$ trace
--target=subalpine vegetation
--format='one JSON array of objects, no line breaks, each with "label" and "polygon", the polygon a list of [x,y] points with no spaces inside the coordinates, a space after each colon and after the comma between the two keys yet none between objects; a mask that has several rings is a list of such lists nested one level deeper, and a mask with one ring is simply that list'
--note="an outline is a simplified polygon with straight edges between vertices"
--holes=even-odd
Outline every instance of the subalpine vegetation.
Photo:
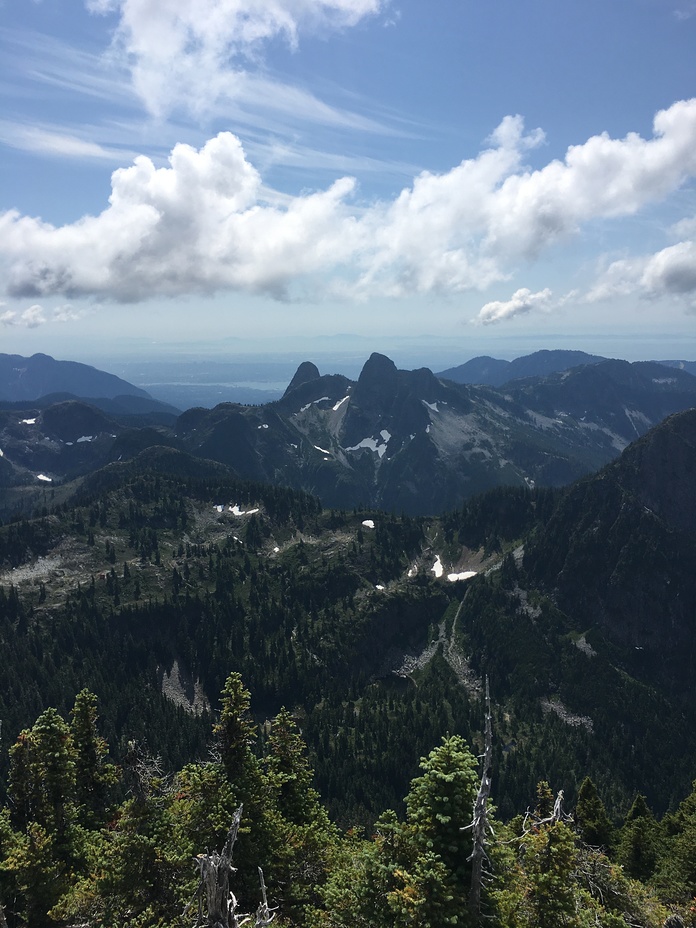
[{"label": "subalpine vegetation", "polygon": [[6,925],[162,926],[212,925],[205,893],[199,892],[200,862],[222,849],[239,809],[241,820],[228,877],[235,904],[224,904],[223,926],[241,924],[241,913],[255,911],[261,902],[260,867],[267,904],[259,909],[256,924],[267,924],[271,912],[277,926],[392,928],[491,925],[503,928],[530,928],[694,925],[696,790],[671,813],[658,821],[640,794],[620,823],[611,820],[591,778],[582,780],[573,809],[540,781],[525,813],[503,823],[492,805],[485,808],[481,875],[472,878],[472,822],[481,779],[480,764],[461,735],[446,736],[421,760],[419,774],[411,780],[402,814],[385,808],[371,828],[341,831],[332,823],[312,782],[312,772],[295,718],[284,708],[261,729],[250,714],[250,694],[236,672],[225,682],[206,757],[169,774],[141,743],[130,741],[120,763],[114,764],[100,731],[96,696],[81,690],[67,719],[47,708],[10,748],[8,801],[0,814],[0,896]]},{"label": "subalpine vegetation", "polygon": [[[241,805],[230,883],[241,913],[254,911],[262,897],[258,866],[277,925],[335,926],[362,925],[662,925],[671,916],[693,925],[695,796],[690,790],[696,752],[693,619],[696,597],[689,482],[669,484],[677,526],[659,496],[647,506],[628,462],[564,491],[500,489],[439,519],[411,519],[369,511],[327,512],[307,494],[241,482],[203,468],[194,476],[167,452],[153,461],[114,466],[89,477],[70,500],[58,493],[33,518],[0,526],[0,718],[3,724],[0,757],[0,900],[7,925],[192,925],[209,917],[199,886],[203,860],[222,851]],[[482,688],[488,676],[492,692],[491,792],[483,828],[485,857],[471,859],[485,748]],[[474,566],[474,579],[448,581],[446,573]]]}]

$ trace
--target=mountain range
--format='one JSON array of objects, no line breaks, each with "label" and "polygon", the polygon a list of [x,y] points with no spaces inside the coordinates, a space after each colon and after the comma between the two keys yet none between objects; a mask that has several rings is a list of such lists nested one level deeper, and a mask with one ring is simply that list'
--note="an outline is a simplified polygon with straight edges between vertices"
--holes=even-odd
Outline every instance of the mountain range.
[{"label": "mountain range", "polygon": [[174,764],[203,749],[195,710],[206,709],[231,668],[242,673],[252,692],[259,721],[285,704],[299,707],[321,789],[334,815],[345,823],[364,821],[400,798],[420,756],[447,730],[476,739],[475,708],[485,675],[490,678],[496,706],[496,802],[507,817],[523,809],[538,779],[551,779],[572,797],[582,775],[590,773],[613,809],[626,808],[636,790],[644,793],[662,811],[689,789],[696,741],[696,699],[688,683],[696,668],[696,551],[695,512],[696,410],[669,416],[604,468],[564,489],[499,487],[439,517],[412,519],[370,510],[329,511],[303,492],[240,481],[225,467],[174,448],[153,447],[89,474],[62,502],[47,500],[37,516],[0,527],[0,635],[7,657],[0,707],[9,738],[47,703],[68,707],[75,691],[88,684],[99,696],[109,739],[115,744],[138,733]]},{"label": "mountain range", "polygon": [[[160,405],[143,406],[140,414],[119,412],[116,399],[89,402],[51,397],[18,408],[6,403],[0,411],[0,484],[5,486],[0,513],[35,502],[39,485],[57,485],[156,445],[166,445],[226,465],[238,477],[302,489],[318,496],[326,506],[349,508],[365,506],[423,516],[451,509],[473,495],[496,486],[562,486],[601,467],[667,415],[696,405],[696,378],[682,370],[653,362],[598,360],[549,375],[509,381],[501,387],[461,384],[435,376],[430,370],[401,371],[384,355],[372,354],[355,382],[342,375],[322,375],[312,362],[302,363],[279,401],[256,406],[222,403],[213,409],[193,408],[177,416]],[[146,397],[135,396],[136,403],[150,403]]]}]

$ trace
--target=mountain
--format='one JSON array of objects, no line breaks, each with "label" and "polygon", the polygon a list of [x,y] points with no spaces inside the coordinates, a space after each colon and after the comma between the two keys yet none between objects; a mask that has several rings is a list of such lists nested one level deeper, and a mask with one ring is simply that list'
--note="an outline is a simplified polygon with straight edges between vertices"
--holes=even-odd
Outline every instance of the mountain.
[{"label": "mountain", "polygon": [[51,393],[69,393],[82,398],[101,398],[112,399],[119,396],[133,396],[152,399],[147,392],[116,376],[78,362],[57,360],[45,354],[37,353],[29,358],[17,355],[0,354],[0,400],[12,401],[33,400]]},{"label": "mountain", "polygon": [[535,585],[551,592],[559,607],[579,618],[589,641],[598,640],[597,647],[624,647],[624,665],[631,674],[655,681],[676,696],[683,696],[683,683],[696,672],[696,409],[672,416],[629,447],[620,458],[592,477],[580,482],[566,492],[543,530],[525,548],[524,566]]},{"label": "mountain", "polygon": [[[46,490],[99,469],[111,461],[130,458],[146,448],[159,445],[177,446],[169,428],[161,425],[162,420],[169,424],[173,423],[174,415],[156,410],[162,405],[145,397],[123,397],[140,405],[143,413],[109,414],[103,411],[102,406],[115,410],[132,409],[129,402],[122,405],[118,399],[99,401],[99,405],[72,398],[59,400],[55,397],[43,397],[39,402],[0,403],[0,519],[24,512],[30,512],[44,498]],[[154,402],[156,411],[145,412]]]},{"label": "mountain", "polygon": [[141,409],[139,416],[119,398],[91,402],[57,397],[0,405],[0,449],[4,455],[0,481],[6,488],[0,496],[0,515],[29,510],[37,501],[38,486],[57,486],[112,461],[128,459],[151,446],[166,446],[224,465],[244,479],[296,488],[318,496],[326,506],[351,509],[359,505],[415,515],[432,515],[455,507],[475,494],[499,486],[562,486],[605,465],[634,440],[671,413],[696,406],[696,377],[652,362],[603,361],[540,377],[514,380],[499,388],[461,384],[437,378],[429,369],[401,370],[386,356],[375,353],[369,357],[356,381],[339,374],[321,375],[313,362],[302,363],[279,401],[257,406],[223,403],[213,409],[193,408],[177,417],[145,397],[124,398]]},{"label": "mountain", "polygon": [[[694,672],[696,411],[669,417],[600,472],[562,490],[500,487],[439,518],[412,519],[370,510],[328,511],[304,492],[239,480],[222,466],[174,449],[149,447],[128,461],[114,462],[81,481],[73,496],[37,518],[0,527],[0,638],[7,658],[0,691],[3,733],[9,741],[49,703],[67,713],[76,692],[86,685],[98,694],[106,733],[114,745],[141,738],[173,765],[204,754],[208,717],[195,714],[215,699],[230,669],[240,672],[252,692],[255,717],[260,725],[283,705],[297,707],[325,801],[342,824],[368,823],[385,808],[397,806],[421,757],[447,732],[459,732],[474,744],[480,724],[479,701],[483,678],[489,677],[495,705],[495,802],[507,818],[525,809],[539,779],[549,779],[572,800],[583,777],[590,773],[613,810],[627,809],[638,790],[662,811],[689,791],[696,748],[696,697],[688,683]],[[409,390],[386,358],[372,358],[362,391],[391,379],[395,397]]]},{"label": "mountain", "polygon": [[500,386],[509,381],[522,378],[545,376],[552,373],[564,371],[583,364],[594,364],[607,359],[576,350],[540,350],[529,355],[517,358],[512,361],[501,360],[486,356],[475,357],[461,365],[439,372],[438,377],[465,384],[485,384],[493,386]]},{"label": "mountain", "polygon": [[654,364],[602,361],[545,377],[516,381],[501,389],[459,384],[439,379],[429,370],[401,371],[384,355],[372,354],[356,382],[340,375],[320,375],[315,365],[303,363],[281,399],[257,408],[224,403],[212,410],[191,409],[178,419],[175,431],[181,446],[193,454],[226,463],[244,478],[293,486],[318,495],[326,506],[339,507],[369,506],[416,515],[443,512],[478,492],[500,485],[563,485],[606,464],[637,437],[671,413],[696,405],[696,379],[678,370],[665,377],[664,368]]},{"label": "mountain", "polygon": [[[465,384],[484,384],[498,387],[514,380],[533,377],[544,377],[555,373],[559,373],[581,365],[595,364],[608,359],[576,350],[542,350],[508,361],[485,356],[476,357],[462,364],[437,373],[437,377]],[[650,362],[674,368],[696,375],[696,361],[672,360]]]},{"label": "mountain", "polygon": [[696,376],[696,361],[676,360],[664,360],[657,362],[665,366],[672,367],[679,369]]}]

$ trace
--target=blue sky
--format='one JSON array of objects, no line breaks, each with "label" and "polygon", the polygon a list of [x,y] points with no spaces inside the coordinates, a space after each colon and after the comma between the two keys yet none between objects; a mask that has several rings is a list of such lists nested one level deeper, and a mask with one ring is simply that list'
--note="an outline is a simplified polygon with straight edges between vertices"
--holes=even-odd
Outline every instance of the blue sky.
[{"label": "blue sky", "polygon": [[210,344],[229,337],[277,340],[349,332],[375,338],[433,336],[461,343],[472,354],[515,355],[514,347],[578,347],[630,357],[696,357],[696,0],[330,0],[0,0],[0,350],[73,357],[130,351],[133,345]]}]

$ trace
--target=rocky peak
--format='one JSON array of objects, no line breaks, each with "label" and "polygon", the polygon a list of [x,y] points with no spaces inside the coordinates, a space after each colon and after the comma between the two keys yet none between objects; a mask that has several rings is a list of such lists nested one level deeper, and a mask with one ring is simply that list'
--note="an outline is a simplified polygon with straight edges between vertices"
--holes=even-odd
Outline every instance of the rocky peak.
[{"label": "rocky peak", "polygon": [[300,365],[283,395],[283,398],[298,387],[304,384],[320,378],[321,376],[317,367],[313,362],[307,361],[303,361]]},{"label": "rocky peak", "polygon": [[383,399],[396,393],[398,382],[398,372],[395,364],[387,357],[378,353],[373,353],[363,367],[353,394],[354,401],[368,403]]}]

